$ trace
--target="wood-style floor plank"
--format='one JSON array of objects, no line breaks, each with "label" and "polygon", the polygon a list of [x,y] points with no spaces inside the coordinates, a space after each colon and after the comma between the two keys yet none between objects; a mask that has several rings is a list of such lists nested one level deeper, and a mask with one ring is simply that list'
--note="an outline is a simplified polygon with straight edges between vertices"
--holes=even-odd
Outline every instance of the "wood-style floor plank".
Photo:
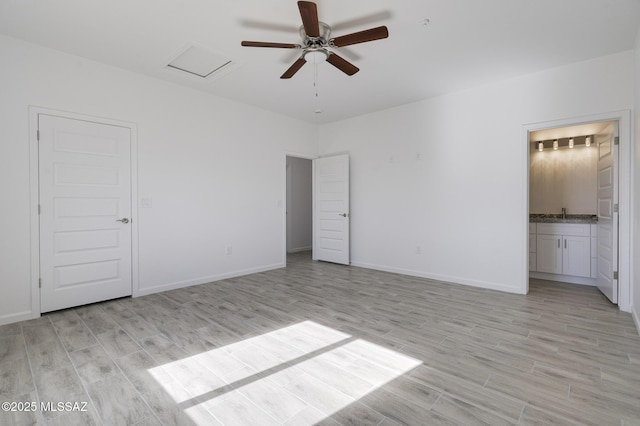
[{"label": "wood-style floor plank", "polygon": [[126,298],[45,314],[41,318],[0,327],[0,395],[3,401],[87,402],[88,412],[0,413],[0,424],[57,424],[216,425],[270,424],[279,425],[510,425],[617,425],[640,424],[640,338],[630,315],[620,311],[594,288],[532,279],[529,295],[523,296],[364,269],[311,261],[309,253],[290,254],[287,268],[131,299]]}]

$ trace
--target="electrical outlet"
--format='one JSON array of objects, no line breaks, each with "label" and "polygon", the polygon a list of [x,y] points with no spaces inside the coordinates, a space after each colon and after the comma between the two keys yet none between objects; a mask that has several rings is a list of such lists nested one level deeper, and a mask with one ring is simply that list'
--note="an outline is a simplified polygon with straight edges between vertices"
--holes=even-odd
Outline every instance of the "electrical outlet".
[{"label": "electrical outlet", "polygon": [[227,246],[226,247],[226,254],[228,255],[232,255],[232,247],[233,246],[229,245]]},{"label": "electrical outlet", "polygon": [[148,197],[144,197],[140,199],[140,207],[143,208],[152,208],[152,198]]}]

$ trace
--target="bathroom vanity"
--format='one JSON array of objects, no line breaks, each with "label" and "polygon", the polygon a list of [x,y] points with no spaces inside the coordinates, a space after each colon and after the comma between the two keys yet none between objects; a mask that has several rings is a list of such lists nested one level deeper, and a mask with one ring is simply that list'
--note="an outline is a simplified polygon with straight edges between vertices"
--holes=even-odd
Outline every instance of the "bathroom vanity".
[{"label": "bathroom vanity", "polygon": [[529,228],[529,261],[530,277],[556,281],[568,282],[577,284],[594,285],[597,274],[597,217],[593,215],[553,215],[531,214]]}]

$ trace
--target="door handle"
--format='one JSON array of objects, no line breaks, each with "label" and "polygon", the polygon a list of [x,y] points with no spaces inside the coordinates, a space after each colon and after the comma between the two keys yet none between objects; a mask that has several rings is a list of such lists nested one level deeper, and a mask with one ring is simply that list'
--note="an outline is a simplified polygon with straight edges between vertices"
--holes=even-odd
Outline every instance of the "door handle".
[{"label": "door handle", "polygon": [[125,218],[121,219],[115,220],[121,222],[124,224],[125,224],[129,223],[129,219],[128,218]]},{"label": "door handle", "polygon": [[339,213],[339,215],[346,218],[347,216],[348,218],[348,214],[346,213]]},{"label": "door handle", "polygon": [[560,239],[556,240],[558,241],[558,248],[562,247],[560,245]]},{"label": "door handle", "polygon": [[564,243],[564,248],[567,249],[567,241],[565,238]]}]

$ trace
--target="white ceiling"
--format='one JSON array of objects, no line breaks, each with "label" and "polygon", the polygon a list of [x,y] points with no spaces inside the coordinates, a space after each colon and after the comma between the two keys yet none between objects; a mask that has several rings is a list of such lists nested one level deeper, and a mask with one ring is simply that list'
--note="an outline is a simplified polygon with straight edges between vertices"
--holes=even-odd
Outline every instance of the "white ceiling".
[{"label": "white ceiling", "polygon": [[[289,0],[1,0],[0,5],[0,33],[101,62],[180,84],[312,122],[322,123],[334,121],[442,94],[592,58],[632,49],[640,21],[640,0],[362,0],[358,1],[317,0],[319,18],[333,27],[332,35],[337,36],[381,25],[388,26],[390,38],[338,49],[338,53],[360,68],[360,72],[350,78],[326,62],[317,67],[318,100],[314,99],[314,65],[306,64],[290,81],[278,78],[297,58],[295,50],[240,47],[241,40],[299,43],[298,27],[302,24],[296,2]],[[191,43],[195,43],[232,60],[238,67],[218,78],[203,79],[166,68],[166,64]],[[321,114],[313,113],[319,106]]]}]

